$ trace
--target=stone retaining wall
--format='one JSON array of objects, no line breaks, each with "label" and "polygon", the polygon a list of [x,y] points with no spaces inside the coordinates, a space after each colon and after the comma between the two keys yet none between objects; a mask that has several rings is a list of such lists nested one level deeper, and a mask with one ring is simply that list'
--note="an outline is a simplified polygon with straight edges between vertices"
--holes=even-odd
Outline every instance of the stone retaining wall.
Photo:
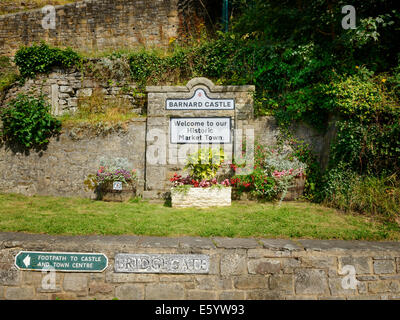
[{"label": "stone retaining wall", "polygon": [[[200,299],[263,299],[400,299],[400,246],[398,242],[386,242],[302,240],[207,238],[195,238],[189,237],[173,238],[123,236],[84,236],[76,237],[20,234],[16,233],[0,233],[0,299],[141,299]],[[103,273],[56,273],[56,289],[43,289],[41,285],[43,274],[39,272],[17,270],[14,264],[15,255],[22,250],[60,252],[100,252],[106,254],[109,260],[109,267]],[[210,256],[210,269],[208,274],[131,274],[114,272],[114,256],[119,253],[202,253]],[[346,275],[341,275],[342,267],[352,265],[356,272],[357,286],[353,289],[345,289],[341,284]]]},{"label": "stone retaining wall", "polygon": [[[203,78],[192,79],[186,86],[173,86],[147,87],[148,104],[145,103],[146,98],[137,98],[135,94],[135,83],[108,83],[84,76],[77,70],[68,70],[55,69],[48,75],[41,75],[34,79],[27,80],[22,87],[17,85],[10,89],[6,96],[3,106],[19,93],[44,93],[52,107],[52,113],[58,115],[75,110],[82,99],[101,99],[106,104],[113,99],[123,99],[118,101],[138,114],[147,113],[147,117],[143,116],[131,119],[129,123],[113,126],[105,124],[85,125],[63,129],[62,133],[57,137],[52,138],[44,150],[23,150],[0,142],[0,192],[62,196],[95,197],[95,193],[85,191],[83,182],[88,173],[95,173],[99,166],[101,157],[127,158],[133,168],[138,170],[139,178],[138,193],[149,199],[160,199],[170,190],[171,184],[170,179],[175,172],[181,174],[187,155],[197,149],[198,145],[172,144],[169,140],[169,120],[171,116],[211,116],[215,117],[228,116],[232,118],[232,129],[243,129],[243,136],[247,129],[253,129],[256,141],[264,145],[274,145],[280,130],[272,116],[253,118],[253,86],[216,86],[210,80]],[[227,111],[213,110],[202,111],[198,110],[178,111],[165,110],[165,99],[177,95],[192,96],[196,88],[202,88],[212,97],[234,98],[236,102],[236,109]],[[323,136],[311,128],[302,124],[298,124],[293,127],[294,135],[312,145],[316,153],[322,157],[325,145],[330,143]],[[153,155],[159,152],[159,146],[164,146],[165,154],[157,163],[151,162]],[[233,156],[233,143],[224,145],[226,160]],[[226,164],[221,173],[225,174],[230,169]]]},{"label": "stone retaining wall", "polygon": [[55,46],[69,46],[82,51],[103,50],[117,47],[124,48],[143,46],[150,46],[167,47],[170,40],[177,37],[179,26],[178,0],[145,1],[141,0],[87,0],[54,7],[56,11],[55,29],[43,29],[42,20],[47,14],[40,9],[0,16],[0,55],[13,55],[21,45],[28,45],[43,40]]},{"label": "stone retaining wall", "polygon": [[83,183],[88,174],[95,174],[99,167],[101,158],[126,158],[133,168],[137,169],[138,175],[138,191],[143,190],[144,180],[145,146],[145,138],[146,118],[135,118],[123,126],[115,128],[110,128],[110,132],[96,133],[91,134],[87,129],[72,128],[66,129],[57,137],[53,137],[45,150],[37,151],[33,150],[29,151],[19,150],[6,144],[0,144],[0,192],[17,193],[28,195],[43,195],[85,197],[95,198],[96,194],[91,191],[85,191]]}]

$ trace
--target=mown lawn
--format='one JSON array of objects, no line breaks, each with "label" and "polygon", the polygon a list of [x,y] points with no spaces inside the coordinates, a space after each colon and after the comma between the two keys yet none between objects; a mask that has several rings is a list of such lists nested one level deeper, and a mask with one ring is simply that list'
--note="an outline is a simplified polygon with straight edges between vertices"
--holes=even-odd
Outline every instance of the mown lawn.
[{"label": "mown lawn", "polygon": [[144,201],[123,203],[112,203],[75,198],[46,197],[40,196],[29,197],[12,194],[0,194],[0,231],[11,231],[68,235],[105,234],[115,235],[124,234],[163,236],[175,236],[186,235],[207,237],[211,236],[238,237],[291,238],[390,240],[400,240],[400,229],[398,225],[388,224],[359,215],[345,214],[329,208],[305,202],[293,202],[283,203],[280,207],[271,203],[246,203],[234,202],[231,207],[202,209],[176,209],[157,204],[148,203]]}]

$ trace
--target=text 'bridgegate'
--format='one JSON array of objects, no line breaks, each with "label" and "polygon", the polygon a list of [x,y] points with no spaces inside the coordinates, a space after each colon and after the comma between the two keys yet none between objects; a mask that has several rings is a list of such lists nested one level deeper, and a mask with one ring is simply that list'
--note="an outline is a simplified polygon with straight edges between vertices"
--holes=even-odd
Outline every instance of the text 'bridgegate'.
[{"label": "text 'bridgegate'", "polygon": [[205,91],[202,89],[197,89],[194,94],[192,98],[188,99],[181,99],[183,98],[175,99],[166,99],[166,109],[169,110],[233,110],[235,107],[235,103],[234,99],[220,99],[208,98]]},{"label": "text 'bridgegate'", "polygon": [[117,254],[115,257],[115,272],[126,273],[204,273],[208,273],[210,264],[208,255],[194,254]]}]

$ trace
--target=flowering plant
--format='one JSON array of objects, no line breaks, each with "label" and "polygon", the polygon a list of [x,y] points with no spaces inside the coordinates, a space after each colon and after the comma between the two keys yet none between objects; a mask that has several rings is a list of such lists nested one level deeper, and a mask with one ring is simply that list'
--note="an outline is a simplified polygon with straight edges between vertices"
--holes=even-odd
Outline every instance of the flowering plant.
[{"label": "flowering plant", "polygon": [[226,186],[227,187],[231,185],[230,180],[226,179],[219,183],[216,178],[208,179],[201,179],[201,180],[193,178],[192,176],[188,175],[184,177],[175,173],[173,177],[169,180],[173,183],[173,187],[187,186],[186,185],[197,188],[218,187]]},{"label": "flowering plant", "polygon": [[[301,162],[288,150],[281,148],[264,147],[258,144],[255,151],[255,163],[253,172],[248,175],[235,175],[231,180],[231,185],[235,187],[238,192],[248,192],[254,196],[263,198],[270,201],[280,195],[280,201],[284,199],[289,188],[293,186],[294,178],[301,177],[305,175],[306,164]],[[235,172],[238,166],[232,163],[230,168]]]},{"label": "flowering plant", "polygon": [[137,178],[137,174],[135,169],[128,171],[124,169],[115,169],[113,170],[103,166],[100,166],[100,167],[96,174],[96,178],[99,184],[105,183],[108,182],[120,181],[126,184],[136,179]]},{"label": "flowering plant", "polygon": [[125,158],[116,158],[112,160],[101,159],[99,168],[95,174],[89,174],[84,182],[87,189],[94,190],[99,186],[103,187],[107,186],[111,183],[119,181],[125,184],[132,184],[137,178],[137,173],[136,169],[129,171],[125,168],[129,165]]},{"label": "flowering plant", "polygon": [[184,177],[175,173],[173,177],[169,180],[172,182],[174,188],[178,190],[183,189],[185,190],[189,187],[201,188],[216,187],[227,187],[231,185],[229,179],[226,179],[219,183],[216,177],[217,172],[224,160],[224,154],[222,149],[218,150],[212,150],[211,148],[207,150],[200,149],[196,153],[189,155],[184,169],[189,171],[188,175]]}]

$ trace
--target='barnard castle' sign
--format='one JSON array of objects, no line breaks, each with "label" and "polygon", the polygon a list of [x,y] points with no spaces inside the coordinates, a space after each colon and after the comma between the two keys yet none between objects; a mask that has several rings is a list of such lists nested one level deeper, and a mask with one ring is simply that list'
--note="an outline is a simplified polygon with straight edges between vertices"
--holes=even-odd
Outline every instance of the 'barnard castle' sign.
[{"label": "'barnard castle' sign", "polygon": [[221,99],[209,98],[206,93],[203,89],[197,89],[194,93],[193,97],[189,99],[180,98],[178,99],[166,99],[166,109],[169,110],[235,110],[235,103],[234,99]]}]

